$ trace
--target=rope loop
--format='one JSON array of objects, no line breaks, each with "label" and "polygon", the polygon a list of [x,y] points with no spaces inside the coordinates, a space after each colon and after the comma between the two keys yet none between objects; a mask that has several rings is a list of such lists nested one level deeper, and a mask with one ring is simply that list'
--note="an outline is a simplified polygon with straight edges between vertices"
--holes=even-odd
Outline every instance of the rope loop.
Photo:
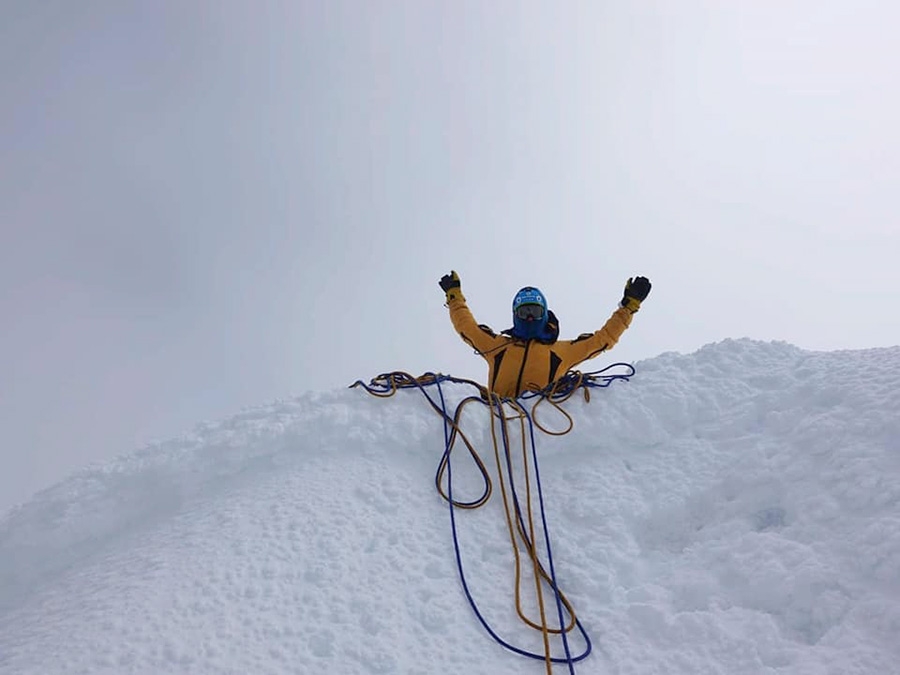
[{"label": "rope loop", "polygon": [[[516,399],[501,397],[474,381],[436,373],[426,373],[418,377],[402,372],[383,373],[365,383],[360,380],[349,386],[363,388],[374,397],[389,398],[402,389],[417,388],[442,419],[444,431],[444,449],[435,474],[435,485],[440,497],[448,503],[457,568],[464,593],[478,620],[495,641],[507,649],[523,656],[544,661],[547,673],[552,674],[552,664],[566,664],[571,675],[575,673],[574,664],[586,658],[592,651],[591,640],[568,599],[558,587],[543,496],[535,439],[535,428],[551,436],[562,436],[574,428],[573,417],[561,406],[582,389],[586,403],[590,400],[590,389],[608,387],[615,381],[628,381],[636,372],[631,364],[616,363],[600,370],[586,373],[571,371],[542,391],[526,392]],[[544,647],[543,655],[518,647],[501,638],[483,616],[467,582],[459,541],[456,509],[476,509],[486,504],[495,490],[490,472],[461,426],[462,412],[471,402],[489,406],[496,475],[515,563],[515,603],[518,616],[528,626],[541,632]],[[466,502],[453,496],[451,454],[459,438],[463,442],[482,482],[481,495]],[[539,615],[538,619],[528,617],[522,607],[522,580],[526,566],[524,560],[529,560]],[[450,415],[442,385],[448,382],[474,386],[479,394],[464,397]],[[562,431],[553,431],[537,422],[537,406],[546,401],[568,422]],[[556,626],[549,625],[544,596],[544,586],[549,588],[556,607]],[[573,655],[569,643],[569,635],[576,627],[585,645],[580,653]],[[552,656],[551,635],[561,640],[565,656]],[[537,540],[543,540],[546,565],[542,561]],[[515,436],[519,438],[518,450],[513,452],[511,440]],[[437,400],[426,389],[432,387],[437,388]],[[532,399],[536,400],[529,411],[525,404]],[[524,485],[524,496],[519,496]]]}]

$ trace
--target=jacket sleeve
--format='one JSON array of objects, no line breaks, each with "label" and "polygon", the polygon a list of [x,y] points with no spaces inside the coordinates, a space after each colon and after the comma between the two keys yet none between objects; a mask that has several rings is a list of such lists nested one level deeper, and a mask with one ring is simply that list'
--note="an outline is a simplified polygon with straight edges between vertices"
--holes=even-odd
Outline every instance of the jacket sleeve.
[{"label": "jacket sleeve", "polygon": [[567,361],[571,360],[572,366],[576,364],[594,357],[611,348],[616,344],[621,336],[630,325],[633,315],[629,310],[620,307],[610,317],[602,328],[592,333],[585,334],[574,340],[566,341],[557,347],[564,351],[564,359]]},{"label": "jacket sleeve", "polygon": [[480,327],[467,306],[465,299],[460,293],[448,300],[448,306],[451,320],[454,327],[464,341],[470,345],[482,355],[504,345],[506,340],[486,328]]}]

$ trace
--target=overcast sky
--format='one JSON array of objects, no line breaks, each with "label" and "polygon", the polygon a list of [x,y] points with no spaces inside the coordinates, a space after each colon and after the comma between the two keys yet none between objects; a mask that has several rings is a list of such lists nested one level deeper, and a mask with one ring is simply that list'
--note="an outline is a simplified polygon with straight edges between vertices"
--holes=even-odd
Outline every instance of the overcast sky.
[{"label": "overcast sky", "polygon": [[654,291],[617,348],[584,368],[696,348],[731,336],[785,341],[810,350],[900,345],[900,49],[896,41],[900,4],[878,1],[727,2],[317,1],[255,2],[54,1],[0,4],[0,511],[76,468],[188,430],[196,423],[308,390],[330,390],[389,370],[436,371],[483,380],[487,366],[453,333],[436,280],[455,268],[477,319],[500,330],[511,325],[510,300],[523,284],[541,287],[560,320],[563,338],[599,328],[616,306],[628,275],[650,276]]}]

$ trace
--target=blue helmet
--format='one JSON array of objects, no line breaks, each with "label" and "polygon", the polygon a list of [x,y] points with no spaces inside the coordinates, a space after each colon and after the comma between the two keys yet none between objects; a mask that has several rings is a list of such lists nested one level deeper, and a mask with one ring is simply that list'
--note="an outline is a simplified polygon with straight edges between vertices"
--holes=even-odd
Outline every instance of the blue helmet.
[{"label": "blue helmet", "polygon": [[512,305],[514,326],[511,332],[514,336],[522,339],[543,338],[548,320],[548,308],[546,300],[539,289],[529,286],[521,289],[514,298]]},{"label": "blue helmet", "polygon": [[540,290],[534,287],[527,286],[518,291],[513,300],[512,307],[514,314],[521,305],[531,304],[538,305],[546,311],[547,307],[546,301]]}]

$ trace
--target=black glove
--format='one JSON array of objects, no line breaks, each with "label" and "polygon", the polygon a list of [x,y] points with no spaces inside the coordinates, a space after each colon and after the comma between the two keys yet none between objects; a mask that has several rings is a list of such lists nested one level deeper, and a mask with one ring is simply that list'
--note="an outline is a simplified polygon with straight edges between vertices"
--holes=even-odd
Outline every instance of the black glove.
[{"label": "black glove", "polygon": [[625,287],[623,298],[620,304],[633,313],[637,312],[641,304],[649,294],[651,287],[651,283],[646,277],[638,276],[628,280]]},{"label": "black glove", "polygon": [[451,273],[443,276],[439,283],[440,287],[447,293],[454,289],[459,289],[461,285],[459,277],[455,271],[451,271]]}]

